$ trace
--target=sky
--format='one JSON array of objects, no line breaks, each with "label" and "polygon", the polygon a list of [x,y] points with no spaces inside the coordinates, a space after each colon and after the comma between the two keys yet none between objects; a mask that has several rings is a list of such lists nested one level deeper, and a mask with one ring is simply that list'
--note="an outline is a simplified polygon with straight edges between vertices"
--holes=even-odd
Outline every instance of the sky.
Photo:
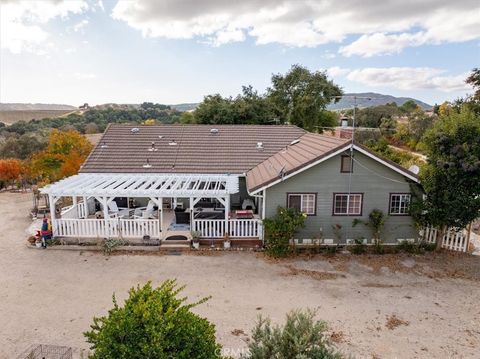
[{"label": "sky", "polygon": [[140,103],[145,101],[169,104],[200,102],[206,95],[218,93],[224,96],[236,96],[244,85],[251,85],[262,94],[269,85],[272,74],[286,73],[293,64],[300,64],[314,71],[323,71],[346,92],[372,92],[411,97],[433,104],[464,96],[472,90],[463,82],[474,67],[480,67],[480,2],[476,0],[359,0],[301,0],[46,0],[24,1],[0,0],[0,102],[47,103],[71,104]]}]

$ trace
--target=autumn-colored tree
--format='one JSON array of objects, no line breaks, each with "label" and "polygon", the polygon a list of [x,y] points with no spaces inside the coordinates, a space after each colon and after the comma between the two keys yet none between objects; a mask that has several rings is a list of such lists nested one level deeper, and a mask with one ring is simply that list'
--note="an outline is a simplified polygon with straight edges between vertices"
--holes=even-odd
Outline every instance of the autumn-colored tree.
[{"label": "autumn-colored tree", "polygon": [[22,171],[22,165],[20,160],[14,159],[0,159],[0,181],[7,185],[15,182],[20,180],[21,175]]},{"label": "autumn-colored tree", "polygon": [[86,138],[76,131],[70,131],[64,132],[54,129],[50,134],[47,148],[33,156],[30,162],[30,174],[45,181],[55,181],[60,179],[77,173],[81,165],[85,160],[92,148],[91,143]]}]

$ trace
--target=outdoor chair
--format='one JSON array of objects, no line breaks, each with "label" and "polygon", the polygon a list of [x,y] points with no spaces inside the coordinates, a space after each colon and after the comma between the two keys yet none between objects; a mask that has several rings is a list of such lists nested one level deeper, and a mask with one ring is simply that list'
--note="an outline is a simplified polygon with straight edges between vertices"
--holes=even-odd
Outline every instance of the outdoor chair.
[{"label": "outdoor chair", "polygon": [[133,217],[135,219],[151,219],[155,217],[153,215],[155,203],[151,200],[150,199],[146,207],[142,207],[135,209],[135,213]]},{"label": "outdoor chair", "polygon": [[111,201],[108,205],[108,207],[109,215],[114,218],[119,217],[124,217],[129,215],[129,209],[127,208],[120,208],[118,207],[116,202],[115,201]]}]

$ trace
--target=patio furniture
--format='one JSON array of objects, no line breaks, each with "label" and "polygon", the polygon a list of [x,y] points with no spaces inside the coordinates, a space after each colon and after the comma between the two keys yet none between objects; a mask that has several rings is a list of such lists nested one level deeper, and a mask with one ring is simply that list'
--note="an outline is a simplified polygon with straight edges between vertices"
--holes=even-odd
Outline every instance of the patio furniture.
[{"label": "patio furniture", "polygon": [[136,208],[133,217],[135,219],[151,219],[155,217],[153,215],[155,203],[152,201],[150,199],[146,207],[144,207]]},{"label": "patio furniture", "polygon": [[254,214],[252,210],[236,210],[235,213],[235,217],[238,219],[252,219],[254,216]]},{"label": "patio furniture", "polygon": [[243,200],[242,207],[243,210],[252,209],[250,210],[255,210],[255,205],[252,199],[251,199],[248,198]]},{"label": "patio furniture", "polygon": [[190,213],[188,212],[175,212],[175,223],[178,224],[190,224]]},{"label": "patio furniture", "polygon": [[130,211],[128,208],[120,208],[118,207],[116,202],[115,201],[111,201],[108,205],[109,215],[114,218],[119,217],[121,218],[130,216],[129,215]]}]

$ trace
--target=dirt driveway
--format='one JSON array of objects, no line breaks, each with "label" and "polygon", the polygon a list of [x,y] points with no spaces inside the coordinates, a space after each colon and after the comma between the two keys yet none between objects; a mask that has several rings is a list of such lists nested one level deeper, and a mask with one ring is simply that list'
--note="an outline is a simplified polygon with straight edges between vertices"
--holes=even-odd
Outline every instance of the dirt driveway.
[{"label": "dirt driveway", "polygon": [[212,299],[197,310],[215,323],[219,340],[231,353],[245,346],[243,331],[248,333],[259,314],[268,315],[275,321],[283,321],[286,311],[301,307],[318,308],[318,317],[328,322],[338,347],[346,353],[359,358],[429,358],[480,357],[480,258],[447,255],[422,257],[394,256],[369,257],[347,256],[305,258],[275,262],[253,253],[217,253],[213,255],[115,255],[107,257],[99,253],[70,251],[28,249],[25,245],[25,229],[30,222],[26,214],[31,202],[30,195],[1,193],[0,202],[0,358],[13,358],[32,343],[58,344],[88,349],[81,332],[88,330],[94,315],[103,315],[111,306],[111,296],[114,291],[121,300],[130,287],[151,280],[155,284],[167,278],[177,278],[180,283],[188,285],[184,293],[192,300],[211,295]]}]

